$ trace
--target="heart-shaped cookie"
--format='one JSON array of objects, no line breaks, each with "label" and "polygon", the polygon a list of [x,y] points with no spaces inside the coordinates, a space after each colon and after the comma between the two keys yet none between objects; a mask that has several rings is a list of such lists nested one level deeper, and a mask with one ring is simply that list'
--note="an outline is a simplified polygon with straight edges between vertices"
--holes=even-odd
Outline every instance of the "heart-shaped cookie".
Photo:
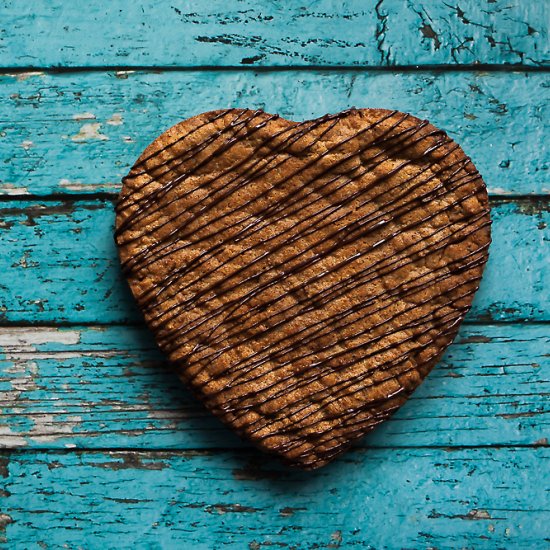
[{"label": "heart-shaped cookie", "polygon": [[398,409],[435,364],[454,337],[478,287],[490,244],[490,219],[485,185],[469,158],[445,133],[426,122],[401,112],[371,109],[354,109],[298,123],[259,111],[230,109],[204,113],[177,124],[149,145],[125,179],[117,207],[116,238],[125,275],[158,345],[177,366],[179,374],[210,411],[247,440],[299,467],[311,469],[324,465]]}]

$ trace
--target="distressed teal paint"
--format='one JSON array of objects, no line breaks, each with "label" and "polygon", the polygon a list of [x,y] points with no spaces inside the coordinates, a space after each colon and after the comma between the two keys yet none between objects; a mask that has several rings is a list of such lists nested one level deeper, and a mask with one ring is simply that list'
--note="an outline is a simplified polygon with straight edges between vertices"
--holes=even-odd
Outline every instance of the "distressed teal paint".
[{"label": "distressed teal paint", "polygon": [[[548,113],[550,80],[540,66],[548,64],[548,3],[495,0],[420,3],[409,0],[282,2],[239,0],[83,3],[40,0],[31,4],[0,0],[0,315],[0,447],[6,448],[0,459],[0,547],[13,548],[268,548],[542,548],[548,545],[548,336],[548,200]],[[353,106],[395,108],[428,118],[458,140],[479,168],[493,197],[493,241],[488,269],[469,320],[485,324],[466,324],[433,373],[399,412],[351,452],[318,473],[294,474],[243,444],[202,409],[169,371],[144,327],[111,324],[140,320],[120,275],[112,234],[112,204],[96,194],[118,192],[120,179],[145,146],[169,125],[198,112],[227,106],[261,108],[298,120]],[[523,65],[528,72],[505,71],[507,64]],[[69,200],[74,194],[90,196],[86,202]]]},{"label": "distressed teal paint", "polygon": [[7,540],[23,548],[85,547],[234,549],[299,548],[501,548],[528,549],[545,547],[549,509],[546,491],[550,453],[547,448],[528,449],[488,448],[484,449],[369,449],[352,452],[328,467],[312,473],[291,473],[269,459],[260,459],[246,451],[201,453],[80,453],[36,452],[7,454],[2,461],[5,478],[0,480],[7,494],[2,507]]},{"label": "distressed teal paint", "polygon": [[268,0],[210,0],[206,2],[166,2],[112,0],[107,3],[87,3],[39,0],[28,4],[3,0],[0,13],[5,23],[0,61],[3,66],[94,66],[117,65],[181,66],[362,65],[472,64],[476,63],[542,65],[550,59],[548,48],[548,4],[543,1],[508,2],[504,0],[463,0],[459,2],[419,2],[396,0],[362,0],[302,2],[272,2]]},{"label": "distressed teal paint", "polygon": [[118,258],[113,238],[114,210],[111,202],[92,201],[85,203],[26,203],[10,202],[0,205],[0,246],[4,253],[0,258],[0,270],[3,274],[0,289],[2,293],[0,311],[5,321],[18,322],[32,319],[47,322],[101,321],[105,323],[117,320],[136,320],[140,318],[121,276]]},{"label": "distressed teal paint", "polygon": [[207,110],[229,107],[263,108],[291,119],[301,120],[351,107],[374,107],[403,110],[429,120],[450,133],[473,159],[493,195],[549,193],[548,172],[550,157],[548,149],[540,146],[547,140],[545,125],[550,118],[550,78],[547,73],[422,72],[407,73],[360,70],[339,72],[319,71],[233,72],[214,71],[113,73],[25,74],[0,77],[0,157],[4,162],[0,171],[0,194],[9,195],[119,191],[121,177],[126,174],[141,152],[157,135],[182,119]]},{"label": "distressed teal paint", "polygon": [[[47,323],[64,322],[116,322],[135,321],[141,319],[121,274],[116,248],[112,237],[114,218],[113,204],[109,201],[67,202],[10,202],[0,205],[0,246],[5,253],[0,258],[0,272],[5,273],[0,285],[1,294],[0,312],[4,320],[15,323],[31,319]],[[473,320],[550,320],[547,261],[549,242],[550,213],[545,200],[504,201],[500,199],[492,202],[493,236],[488,266],[468,319]]]},{"label": "distressed teal paint", "polygon": [[[6,427],[0,435],[0,447],[61,448],[76,446],[80,448],[189,449],[242,447],[240,440],[224,427],[193,399],[163,361],[150,334],[143,327],[74,327],[68,328],[0,328],[0,415],[5,415]],[[539,396],[550,393],[550,359],[545,352],[550,344],[550,335],[545,325],[501,325],[464,326],[440,363],[410,400],[396,415],[360,443],[366,447],[470,446],[483,445],[532,445],[549,437],[550,403]]]}]

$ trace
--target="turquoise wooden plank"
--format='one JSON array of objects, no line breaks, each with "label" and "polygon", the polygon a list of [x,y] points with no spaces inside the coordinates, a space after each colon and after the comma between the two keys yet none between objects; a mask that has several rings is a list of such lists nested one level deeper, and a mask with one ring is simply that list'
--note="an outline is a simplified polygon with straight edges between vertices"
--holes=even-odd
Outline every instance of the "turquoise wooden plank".
[{"label": "turquoise wooden plank", "polygon": [[[0,329],[0,426],[0,448],[105,448],[166,449],[241,448],[244,444],[194,400],[167,365],[145,328],[120,326],[47,328],[8,327]],[[464,325],[456,340],[427,380],[399,412],[359,444],[367,448],[382,447],[508,445],[531,445],[547,441],[550,425],[550,404],[546,398],[550,393],[550,359],[547,354],[550,334],[546,325],[499,324],[482,326]]]},{"label": "turquoise wooden plank", "polygon": [[458,4],[444,2],[418,3],[395,0],[361,0],[276,3],[265,0],[211,0],[207,2],[174,2],[168,5],[150,0],[130,3],[123,0],[113,0],[107,3],[89,3],[40,0],[26,5],[14,0],[3,0],[1,13],[3,33],[0,64],[7,66],[103,66],[107,65],[190,66],[354,65],[485,64],[522,64],[536,66],[547,62],[550,57],[547,44],[548,6],[546,2],[507,2],[503,0],[463,0]]},{"label": "turquoise wooden plank", "polygon": [[[143,326],[108,325],[140,320],[121,278],[112,238],[112,203],[97,200],[96,192],[116,193],[122,175],[149,141],[180,118],[221,106],[257,106],[296,120],[355,106],[378,106],[411,111],[449,130],[481,169],[493,196],[515,195],[514,200],[493,200],[494,241],[487,273],[469,319],[473,321],[548,321],[548,203],[539,196],[548,193],[547,127],[550,82],[539,66],[548,64],[548,3],[461,0],[459,4],[381,0],[277,4],[267,0],[170,4],[116,0],[104,6],[41,0],[31,5],[0,0],[0,66],[23,69],[0,75],[0,193],[20,200],[0,203],[0,327],[0,445],[8,448],[0,458],[0,545],[11,548],[106,547],[159,548],[427,548],[541,548],[548,545],[548,332],[545,323],[465,325],[440,364],[407,405],[357,448],[321,472],[302,474],[288,471],[241,443],[191,399],[165,364]],[[479,62],[489,69],[516,63],[533,73],[472,71]],[[74,72],[26,72],[30,68],[74,67]],[[64,194],[90,194],[90,201],[56,200]],[[184,69],[164,72],[130,71],[154,66]],[[203,70],[208,64],[233,70]],[[390,68],[410,65],[410,72]],[[12,325],[46,323],[46,327]],[[42,202],[33,197],[55,195]]]},{"label": "turquoise wooden plank", "polygon": [[[0,249],[4,252],[0,257],[0,271],[3,275],[0,284],[0,315],[4,322],[15,323],[106,323],[141,320],[120,272],[117,252],[113,239],[114,212],[111,201],[89,201],[5,202],[0,205]],[[494,200],[492,204],[493,236],[489,260],[482,283],[468,320],[549,320],[549,272],[547,264],[550,216],[548,200]]]},{"label": "turquoise wooden plank", "polygon": [[550,76],[546,73],[425,72],[407,73],[376,71],[285,71],[270,72],[185,71],[167,72],[97,72],[61,74],[30,73],[0,77],[0,158],[4,160],[0,174],[0,194],[19,195],[30,194],[114,192],[120,190],[120,180],[148,143],[160,133],[180,120],[203,111],[225,107],[263,108],[291,119],[305,119],[351,107],[382,107],[407,111],[429,120],[448,131],[464,148],[478,167],[493,195],[550,193],[548,182],[549,150],[540,146],[548,140],[547,121],[550,117]]},{"label": "turquoise wooden plank", "polygon": [[505,548],[524,549],[545,548],[548,544],[548,486],[549,448],[523,449],[386,449],[353,451],[327,468],[307,473],[292,472],[249,452],[173,453],[118,452],[102,453],[15,453],[3,456],[1,485],[5,493],[1,516],[9,548],[98,548],[105,547],[129,548],[266,549],[271,547],[308,549],[321,548]]}]

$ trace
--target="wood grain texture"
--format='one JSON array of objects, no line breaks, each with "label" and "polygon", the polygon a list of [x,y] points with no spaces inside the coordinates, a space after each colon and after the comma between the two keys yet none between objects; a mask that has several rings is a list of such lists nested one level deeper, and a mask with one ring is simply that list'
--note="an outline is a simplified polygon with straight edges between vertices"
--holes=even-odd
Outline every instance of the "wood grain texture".
[{"label": "wood grain texture", "polygon": [[[8,202],[0,205],[0,246],[5,253],[0,256],[1,289],[0,315],[4,322],[21,323],[36,321],[44,323],[105,323],[137,321],[141,318],[122,276],[113,237],[114,210],[111,201],[88,201]],[[471,321],[518,320],[549,320],[550,307],[547,289],[550,283],[546,264],[549,242],[550,209],[546,200],[525,200],[513,201],[497,199],[492,202],[492,242],[489,259],[480,288],[476,295],[472,309],[467,318]]]},{"label": "wood grain texture", "polygon": [[[0,459],[0,546],[8,548],[246,548],[253,550],[272,548],[543,548],[548,546],[548,323],[548,305],[548,193],[549,17],[548,1],[462,0],[456,3],[389,0],[300,3],[242,0],[86,3],[39,0],[33,3],[0,0],[0,293],[0,442],[6,449]],[[405,408],[340,461],[314,474],[291,473],[245,446],[201,409],[171,374],[141,326],[112,326],[111,322],[140,321],[122,281],[112,237],[112,203],[98,193],[117,193],[120,180],[145,146],[163,130],[187,116],[218,107],[260,107],[292,119],[308,118],[354,106],[407,110],[448,130],[474,160],[494,197],[513,195],[513,201],[493,200],[493,242],[489,267],[470,319],[495,325],[463,325],[457,341]],[[89,201],[56,200],[70,194],[89,195]]]},{"label": "wood grain texture", "polygon": [[[143,327],[74,327],[68,328],[0,328],[0,414],[5,423],[0,429],[0,448],[109,448],[170,449],[241,448],[244,444],[191,397],[163,359],[150,334]],[[547,439],[550,425],[550,403],[541,397],[550,395],[550,359],[545,353],[550,341],[546,325],[501,325],[463,326],[456,341],[448,350],[443,359],[404,407],[388,421],[359,443],[365,447],[525,445],[541,444]]]},{"label": "wood grain texture", "polygon": [[162,132],[184,118],[209,110],[228,107],[262,108],[290,119],[302,120],[351,107],[377,107],[401,110],[429,120],[449,132],[472,158],[493,195],[549,193],[548,176],[549,150],[540,146],[545,140],[545,122],[550,118],[549,101],[550,76],[544,73],[427,72],[407,73],[376,71],[284,71],[271,72],[234,72],[206,71],[174,72],[92,72],[61,74],[33,73],[0,76],[0,156],[4,161],[0,176],[0,195],[14,196],[77,193],[117,192],[120,188],[120,181],[145,147]]},{"label": "wood grain texture", "polygon": [[236,452],[167,453],[127,452],[15,453],[2,456],[0,486],[6,496],[2,505],[3,539],[19,548],[103,547],[144,548],[247,548],[253,550],[277,548],[503,548],[528,549],[545,547],[548,539],[547,517],[550,511],[545,493],[550,452],[547,448],[529,449],[445,449],[360,450],[351,453],[329,467],[307,475],[284,470],[269,460],[260,460],[246,451]]},{"label": "wood grain texture", "polygon": [[83,6],[78,2],[40,0],[27,5],[11,0],[3,0],[2,17],[6,22],[0,54],[0,64],[7,66],[101,66],[112,65],[185,66],[362,65],[377,66],[433,64],[521,64],[537,66],[549,61],[547,37],[548,4],[544,2],[507,2],[503,0],[463,0],[457,4],[444,2],[422,3],[397,0],[349,0],[343,3],[327,0],[311,3],[279,3],[262,0],[187,2],[178,1],[168,4],[150,0],[130,3],[122,0]]}]

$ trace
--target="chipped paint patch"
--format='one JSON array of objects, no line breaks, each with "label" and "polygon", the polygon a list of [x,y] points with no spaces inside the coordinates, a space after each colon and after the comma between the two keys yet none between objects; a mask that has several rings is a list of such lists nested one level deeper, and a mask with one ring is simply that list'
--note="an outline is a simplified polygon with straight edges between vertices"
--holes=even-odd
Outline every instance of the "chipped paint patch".
[{"label": "chipped paint patch", "polygon": [[[2,397],[2,401],[15,405],[17,401],[21,396],[21,391],[13,390],[5,390],[0,392]],[[13,412],[20,412],[20,409],[17,409],[14,405]],[[5,372],[7,373],[10,371],[6,368]],[[1,448],[1,442],[0,445]]]},{"label": "chipped paint patch", "polygon": [[0,195],[16,196],[23,195],[29,195],[30,193],[27,187],[23,187],[8,183],[5,183],[0,185]]},{"label": "chipped paint patch", "polygon": [[130,136],[123,136],[122,139],[125,143],[134,143],[134,139]]},{"label": "chipped paint patch", "polygon": [[489,186],[488,189],[489,194],[498,195],[507,195],[512,194],[512,191],[501,187],[493,187]]},{"label": "chipped paint patch", "polygon": [[0,425],[0,447],[6,448],[25,447],[28,443],[26,438],[15,432],[9,427],[5,425]]},{"label": "chipped paint patch", "polygon": [[119,113],[114,113],[106,122],[108,125],[117,126],[121,125],[124,123],[123,116]]},{"label": "chipped paint patch", "polygon": [[80,113],[72,115],[73,120],[77,121],[84,120],[94,120],[97,118],[96,117],[93,113],[89,112],[83,112],[85,113]]},{"label": "chipped paint patch", "polygon": [[13,77],[19,82],[21,82],[29,79],[35,77],[44,77],[45,73],[42,71],[28,71],[26,72],[6,74],[9,76]]},{"label": "chipped paint patch", "polygon": [[[0,330],[0,348],[9,366],[5,369],[5,373],[16,374],[15,378],[7,378],[12,390],[2,392],[3,399],[15,404],[25,393],[39,389],[37,382],[38,372],[38,363],[27,358],[30,353],[36,351],[36,345],[54,342],[67,345],[76,344],[80,341],[80,332],[75,330],[59,330],[47,327],[30,329],[25,327],[7,327]],[[13,431],[7,426],[0,426],[0,446],[9,447],[18,447],[27,445],[29,439],[35,442],[50,442],[70,434],[81,421],[81,417],[75,415],[65,417],[60,423],[58,415],[45,413],[29,417],[32,425],[25,430],[25,437]]]},{"label": "chipped paint patch", "polygon": [[326,547],[329,548],[339,548],[341,544],[343,539],[341,530],[336,530],[338,531],[333,532],[330,537],[332,542]]},{"label": "chipped paint patch", "polygon": [[71,136],[71,140],[75,142],[85,142],[91,140],[97,140],[104,141],[109,140],[108,136],[100,132],[101,123],[87,123],[82,126],[77,134]]},{"label": "chipped paint patch", "polygon": [[27,433],[29,438],[34,442],[52,442],[64,437],[73,433],[75,428],[82,422],[82,418],[76,415],[70,416],[64,416],[62,422],[56,414],[44,413],[44,414],[34,415],[32,419],[34,423],[32,427]]},{"label": "chipped paint patch", "polygon": [[465,519],[476,520],[481,520],[492,519],[491,515],[490,514],[487,510],[483,509],[474,509],[469,512],[468,513]]},{"label": "chipped paint patch", "polygon": [[[80,332],[76,330],[62,330],[46,327],[27,328],[23,327],[7,327],[0,330],[0,348],[8,365],[4,370],[5,374],[16,374],[13,378],[7,378],[12,389],[1,392],[1,399],[11,403],[15,406],[22,396],[39,389],[38,380],[38,364],[33,360],[28,360],[29,354],[36,352],[36,345],[55,343],[70,345],[78,344],[80,340]],[[78,415],[63,416],[60,422],[59,413],[65,411],[59,410],[55,414],[49,413],[33,415],[28,418],[30,425],[25,428],[25,436],[11,430],[10,426],[0,426],[0,446],[11,448],[26,446],[29,442],[42,443],[48,443],[72,434],[76,427],[82,423],[82,417]]]},{"label": "chipped paint patch", "polygon": [[13,522],[12,517],[7,514],[3,513],[0,513],[0,531],[6,530],[5,529],[6,525]]},{"label": "chipped paint patch", "polygon": [[34,144],[32,141],[28,140],[24,140],[21,144],[21,147],[26,151],[30,149]]},{"label": "chipped paint patch", "polygon": [[0,329],[0,347],[5,348],[16,350],[20,352],[25,351],[35,351],[34,345],[49,343],[56,343],[68,345],[78,344],[80,341],[81,333],[77,330],[66,330],[48,327],[37,327],[33,328],[23,327],[5,327]]},{"label": "chipped paint patch", "polygon": [[125,71],[115,71],[115,77],[119,79],[127,79],[129,75],[130,75],[136,72],[132,70],[127,70]]},{"label": "chipped paint patch", "polygon": [[23,254],[19,261],[15,262],[10,266],[13,267],[17,267],[26,268],[24,269],[31,267],[39,267],[40,264],[36,261],[30,260],[30,256],[31,252],[30,250],[26,250]]},{"label": "chipped paint patch", "polygon": [[109,182],[105,183],[84,183],[77,181],[72,181],[68,179],[63,178],[59,180],[58,186],[69,191],[78,192],[96,192],[104,190],[119,190],[121,187],[121,183],[118,182],[114,183]]},{"label": "chipped paint patch", "polygon": [[33,361],[25,361],[26,371],[25,376],[18,378],[13,378],[9,380],[12,388],[17,392],[24,392],[39,389],[34,379],[35,375],[37,374],[38,368],[37,364]]}]

